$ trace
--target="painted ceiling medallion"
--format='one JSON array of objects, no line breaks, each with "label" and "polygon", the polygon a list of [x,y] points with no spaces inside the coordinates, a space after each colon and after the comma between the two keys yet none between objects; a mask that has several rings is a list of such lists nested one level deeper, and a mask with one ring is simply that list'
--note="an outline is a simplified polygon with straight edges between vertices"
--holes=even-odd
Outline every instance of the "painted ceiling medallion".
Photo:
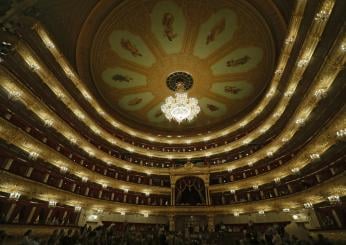
[{"label": "painted ceiling medallion", "polygon": [[[221,129],[245,115],[253,108],[262,97],[270,79],[275,61],[275,47],[270,30],[261,14],[247,1],[233,0],[221,1],[199,0],[148,0],[144,1],[127,1],[110,11],[97,29],[90,51],[90,64],[84,65],[91,71],[84,73],[91,75],[97,89],[104,100],[113,110],[116,118],[125,124],[140,130],[151,130],[157,134],[188,135],[198,134],[205,131]],[[174,109],[163,106],[169,97],[170,103],[179,102],[185,106]],[[182,83],[185,93],[177,93],[177,85]],[[198,99],[198,103],[190,100],[190,96]],[[165,114],[160,107],[167,108]],[[186,107],[191,102],[197,104]],[[174,118],[171,113],[179,117]],[[80,58],[81,63],[86,62]]]},{"label": "painted ceiling medallion", "polygon": [[198,104],[198,100],[195,98],[189,98],[186,91],[192,87],[193,83],[193,79],[191,75],[185,72],[175,72],[168,76],[167,81],[167,87],[176,92],[174,97],[171,96],[167,97],[164,103],[161,107],[161,109],[165,116],[169,121],[173,120],[179,123],[179,124],[185,120],[191,121],[197,116],[200,111],[200,108]]}]

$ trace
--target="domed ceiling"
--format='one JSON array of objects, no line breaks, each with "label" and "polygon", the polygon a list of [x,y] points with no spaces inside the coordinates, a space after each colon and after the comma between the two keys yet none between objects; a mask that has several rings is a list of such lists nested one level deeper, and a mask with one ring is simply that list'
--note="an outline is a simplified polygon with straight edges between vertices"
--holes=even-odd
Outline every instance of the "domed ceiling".
[{"label": "domed ceiling", "polygon": [[[90,72],[95,86],[106,103],[113,109],[115,116],[130,125],[136,125],[170,133],[187,133],[192,130],[206,130],[228,125],[243,112],[254,106],[264,92],[271,77],[275,61],[275,47],[271,33],[264,20],[252,5],[245,1],[169,0],[149,0],[145,1],[126,1],[112,10],[103,21],[94,37],[90,55]],[[174,93],[166,85],[166,78],[175,71],[183,71],[192,75],[194,82],[192,87],[188,92],[190,96],[198,99],[202,111],[193,122],[179,124],[167,121],[160,109],[164,99]]]}]

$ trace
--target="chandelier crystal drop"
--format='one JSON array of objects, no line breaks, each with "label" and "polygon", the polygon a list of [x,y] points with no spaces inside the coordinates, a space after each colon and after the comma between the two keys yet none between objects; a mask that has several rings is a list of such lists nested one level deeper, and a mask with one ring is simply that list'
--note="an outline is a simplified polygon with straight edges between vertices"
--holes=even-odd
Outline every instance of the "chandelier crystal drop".
[{"label": "chandelier crystal drop", "polygon": [[198,100],[195,98],[188,97],[187,90],[192,87],[193,80],[191,75],[187,73],[183,72],[175,72],[170,75],[167,80],[167,86],[176,93],[174,96],[170,96],[166,98],[164,103],[161,106],[161,110],[169,121],[173,120],[179,123],[179,124],[184,121],[191,121],[197,116],[200,111],[200,108],[198,104]]},{"label": "chandelier crystal drop", "polygon": [[200,111],[200,108],[198,104],[198,100],[195,98],[189,98],[186,92],[177,92],[174,97],[172,96],[167,97],[164,104],[161,107],[162,112],[164,113],[166,118],[170,121],[173,119],[179,123],[180,123],[185,120],[186,120],[190,121],[194,119]]}]

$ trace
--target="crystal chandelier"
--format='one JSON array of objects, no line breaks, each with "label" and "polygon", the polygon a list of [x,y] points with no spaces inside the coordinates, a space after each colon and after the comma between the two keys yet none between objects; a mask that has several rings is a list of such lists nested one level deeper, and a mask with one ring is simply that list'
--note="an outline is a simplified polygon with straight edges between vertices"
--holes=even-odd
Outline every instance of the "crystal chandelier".
[{"label": "crystal chandelier", "polygon": [[198,104],[198,100],[195,98],[189,98],[186,90],[192,86],[192,79],[191,75],[183,72],[178,72],[170,75],[167,80],[167,84],[169,88],[176,92],[174,96],[170,96],[166,98],[164,103],[161,107],[161,110],[169,121],[174,120],[180,124],[183,120],[191,121],[195,118],[200,111],[200,108]]}]

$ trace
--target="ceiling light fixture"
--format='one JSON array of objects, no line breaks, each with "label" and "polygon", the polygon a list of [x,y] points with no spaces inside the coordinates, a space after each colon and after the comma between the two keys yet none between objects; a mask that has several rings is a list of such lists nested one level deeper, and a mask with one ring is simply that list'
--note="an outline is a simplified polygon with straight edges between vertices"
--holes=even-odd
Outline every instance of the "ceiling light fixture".
[{"label": "ceiling light fixture", "polygon": [[180,124],[182,122],[186,120],[191,121],[197,116],[200,111],[200,108],[198,104],[198,100],[195,98],[189,98],[186,91],[192,87],[193,81],[192,76],[185,72],[175,72],[168,76],[166,83],[169,89],[173,90],[175,93],[174,97],[170,96],[166,98],[164,104],[161,105],[161,110],[169,121],[174,120]]}]

